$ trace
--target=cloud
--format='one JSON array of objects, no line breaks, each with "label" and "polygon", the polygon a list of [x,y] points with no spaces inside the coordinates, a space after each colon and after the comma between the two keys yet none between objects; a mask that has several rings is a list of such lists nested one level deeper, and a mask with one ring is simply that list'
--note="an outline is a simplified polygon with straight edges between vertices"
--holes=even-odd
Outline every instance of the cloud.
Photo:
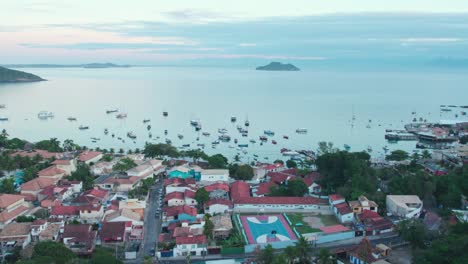
[{"label": "cloud", "polygon": [[403,38],[399,40],[402,43],[421,43],[425,44],[438,43],[451,43],[463,41],[459,38],[448,38],[446,37],[442,38],[426,37],[424,38]]},{"label": "cloud", "polygon": [[205,10],[199,9],[183,9],[179,10],[171,11],[162,13],[163,17],[167,19],[169,23],[174,22],[179,23],[183,22],[184,23],[191,23],[198,24],[198,23],[221,22],[236,21],[242,19],[242,17],[231,14],[230,15],[222,13]]},{"label": "cloud", "polygon": [[255,43],[240,43],[239,46],[242,47],[254,47],[258,45]]}]

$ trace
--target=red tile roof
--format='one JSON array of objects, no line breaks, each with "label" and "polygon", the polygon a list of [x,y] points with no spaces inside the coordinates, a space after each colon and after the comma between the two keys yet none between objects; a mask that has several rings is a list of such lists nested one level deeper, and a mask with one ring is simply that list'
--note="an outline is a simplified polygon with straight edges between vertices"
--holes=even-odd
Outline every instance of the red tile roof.
[{"label": "red tile roof", "polygon": [[176,243],[177,245],[188,244],[206,244],[207,242],[206,236],[204,235],[199,235],[197,236],[181,237],[177,237],[176,239]]},{"label": "red tile roof", "polygon": [[17,156],[34,158],[37,155],[41,156],[44,159],[48,159],[60,157],[61,153],[50,152],[43,150],[36,149],[38,150],[30,151],[18,151],[14,153],[11,154],[12,157]]},{"label": "red tile roof", "polygon": [[36,178],[34,179],[29,181],[21,185],[21,190],[24,191],[38,191],[47,187],[55,184],[55,180],[46,178]]},{"label": "red tile roof", "polygon": [[166,202],[170,200],[175,199],[184,200],[184,193],[180,192],[173,192],[168,194],[164,197],[164,201]]},{"label": "red tile roof", "polygon": [[51,215],[58,216],[74,216],[79,215],[80,207],[78,206],[54,206],[51,211]]},{"label": "red tile roof", "polygon": [[233,207],[233,203],[230,201],[226,199],[211,199],[205,203],[205,206],[208,207],[212,205],[219,204],[229,206],[227,207],[231,208]]},{"label": "red tile roof", "polygon": [[13,210],[9,211],[5,210],[4,211],[0,213],[0,222],[4,222],[3,223],[13,219],[20,215],[24,214],[27,210],[28,212],[28,207],[22,206],[18,206]]},{"label": "red tile roof", "polygon": [[215,190],[223,190],[227,192],[229,192],[229,185],[224,183],[215,183],[204,187],[207,192],[211,192]]},{"label": "red tile roof", "polygon": [[196,208],[183,205],[185,206],[177,206],[166,208],[166,215],[169,216],[176,216],[181,214],[185,214],[193,216],[197,216],[197,212]]},{"label": "red tile roof", "polygon": [[345,202],[337,204],[335,206],[337,210],[340,214],[340,215],[344,215],[347,214],[352,213],[352,211],[348,204]]},{"label": "red tile roof", "polygon": [[79,160],[83,162],[90,160],[102,154],[102,152],[94,151],[83,151],[79,156]]},{"label": "red tile roof", "polygon": [[267,182],[259,184],[259,185],[256,192],[257,195],[262,195],[269,194],[270,192],[270,188],[273,186],[277,186],[276,182],[272,181],[268,182]]},{"label": "red tile roof", "polygon": [[377,213],[373,211],[369,210],[363,210],[363,212],[358,215],[358,218],[362,221],[364,221],[370,219],[377,219],[382,217]]},{"label": "red tile roof", "polygon": [[263,165],[263,169],[268,170],[266,171],[273,170],[280,168],[283,168],[284,166],[284,165],[280,163],[276,163],[274,164],[269,164]]},{"label": "red tile roof", "polygon": [[38,176],[41,177],[55,176],[58,175],[67,173],[65,171],[54,166],[51,166],[38,172]]},{"label": "red tile roof", "polygon": [[326,200],[321,199],[312,197],[270,197],[267,196],[263,197],[246,197],[237,199],[233,202],[236,204],[296,204],[313,205],[311,204],[322,205],[327,204]]},{"label": "red tile roof", "polygon": [[70,160],[59,159],[54,161],[50,164],[57,165],[69,165],[71,164],[71,160]]},{"label": "red tile roof", "polygon": [[330,196],[329,194],[329,199],[332,201],[344,200],[344,197],[339,194],[331,194]]},{"label": "red tile roof", "polygon": [[101,229],[100,234],[101,239],[106,240],[118,240],[119,236],[122,241],[124,239],[125,235],[127,222],[104,222]]},{"label": "red tile roof", "polygon": [[185,198],[188,198],[195,199],[195,194],[196,192],[189,190],[185,190],[184,193]]},{"label": "red tile roof", "polygon": [[316,172],[312,172],[308,174],[303,178],[304,183],[309,187],[315,182],[323,177],[322,176],[320,173]]},{"label": "red tile roof", "polygon": [[270,172],[266,174],[270,179],[270,181],[275,182],[280,184],[287,180],[289,178],[294,177],[293,175],[282,173],[284,172]]},{"label": "red tile roof", "polygon": [[332,233],[336,233],[343,232],[351,230],[350,229],[342,225],[335,225],[331,226],[327,226],[318,228],[325,233],[329,234]]},{"label": "red tile roof", "polygon": [[231,197],[233,201],[235,201],[241,198],[251,197],[250,196],[250,187],[246,182],[242,181],[235,181],[231,186]]},{"label": "red tile roof", "polygon": [[164,180],[164,186],[172,185],[177,186],[181,186],[192,185],[196,184],[196,183],[195,179],[191,178],[184,179],[175,177],[177,178],[171,178]]},{"label": "red tile roof", "polygon": [[0,208],[6,208],[11,205],[25,198],[21,195],[10,194],[0,194]]},{"label": "red tile roof", "polygon": [[96,197],[99,198],[104,199],[109,193],[109,191],[102,189],[98,187],[96,187],[92,189],[84,192],[83,195]]}]

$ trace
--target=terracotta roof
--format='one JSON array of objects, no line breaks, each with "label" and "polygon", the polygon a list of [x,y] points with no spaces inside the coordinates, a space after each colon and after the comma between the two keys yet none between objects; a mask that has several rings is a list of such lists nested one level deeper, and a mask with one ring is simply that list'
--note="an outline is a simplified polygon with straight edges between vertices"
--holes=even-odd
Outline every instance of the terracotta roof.
[{"label": "terracotta roof", "polygon": [[90,190],[84,192],[83,195],[96,197],[99,198],[103,199],[104,198],[108,195],[109,191],[102,189],[98,187],[97,187]]},{"label": "terracotta roof", "polygon": [[229,192],[229,185],[225,183],[215,183],[204,187],[207,192],[211,192],[215,190],[223,190],[227,192]]},{"label": "terracotta roof", "polygon": [[38,191],[47,187],[55,184],[55,180],[46,178],[36,178],[34,179],[29,181],[21,185],[21,190],[24,191]]},{"label": "terracotta roof", "polygon": [[329,234],[332,233],[336,233],[343,232],[351,230],[350,229],[342,225],[335,225],[331,226],[327,226],[321,227],[319,229],[325,233]]},{"label": "terracotta roof", "polygon": [[80,224],[76,225],[65,225],[64,230],[62,237],[65,238],[72,238],[72,242],[77,242],[84,243],[86,246],[91,247],[93,246],[93,242],[95,237],[96,237],[96,231],[92,231],[92,227],[91,225],[83,224]]},{"label": "terracotta roof", "polygon": [[358,213],[358,218],[362,221],[364,221],[370,219],[374,219],[381,218],[381,216],[377,213],[373,211],[369,210],[363,210],[363,212],[359,214]]},{"label": "terracotta roof", "polygon": [[177,186],[186,185],[192,185],[196,184],[196,183],[195,179],[191,178],[181,179],[183,178],[179,178],[175,177],[177,178],[171,178],[164,180],[164,186],[173,185]]},{"label": "terracotta roof", "polygon": [[57,165],[69,165],[71,164],[71,160],[62,159],[58,159],[54,161],[50,164]]},{"label": "terracotta roof", "polygon": [[373,256],[372,251],[372,246],[370,242],[367,238],[363,238],[358,246],[348,254],[352,255],[366,263],[372,263],[376,261],[377,259]]},{"label": "terracotta roof", "polygon": [[14,153],[11,154],[12,157],[17,156],[34,158],[37,154],[38,155],[45,159],[56,158],[60,156],[62,154],[60,153],[50,152],[43,150],[42,150],[36,149],[38,150],[30,151],[18,151]]},{"label": "terracotta roof", "polygon": [[231,186],[231,197],[233,201],[235,201],[242,198],[250,197],[250,187],[246,182],[242,181],[235,181]]},{"label": "terracotta roof", "polygon": [[164,201],[166,202],[170,200],[175,199],[184,200],[184,193],[180,192],[173,192],[168,194],[164,197]]},{"label": "terracotta roof", "polygon": [[281,172],[270,172],[266,174],[270,179],[270,181],[275,182],[280,184],[287,180],[289,178],[296,177],[293,175],[288,174]]},{"label": "terracotta roof", "polygon": [[205,206],[208,207],[212,205],[219,204],[229,206],[227,207],[231,208],[233,207],[233,203],[230,201],[226,199],[211,199],[205,203]]},{"label": "terracotta roof", "polygon": [[117,239],[119,236],[123,239],[125,235],[125,231],[127,222],[104,222],[101,229],[100,234],[101,238],[105,240],[106,239]]},{"label": "terracotta roof", "polygon": [[124,209],[119,209],[118,211],[108,214],[105,218],[106,221],[111,221],[116,218],[121,216],[134,221],[141,221],[142,219],[140,215],[132,210],[127,208],[122,208]]},{"label": "terracotta roof", "polygon": [[265,182],[258,185],[256,193],[258,195],[262,195],[269,194],[270,192],[270,187],[274,186],[278,186],[277,185],[274,181],[269,181],[271,182]]},{"label": "terracotta roof", "polygon": [[28,236],[31,230],[31,223],[10,223],[4,227],[0,234],[0,239],[5,238],[3,239],[7,239],[7,237],[18,236]]},{"label": "terracotta roof", "polygon": [[207,242],[206,236],[204,235],[200,235],[196,236],[180,237],[178,237],[176,239],[176,243],[177,245],[188,244],[206,244]]},{"label": "terracotta roof", "polygon": [[329,198],[331,201],[344,200],[344,197],[342,195],[338,194],[333,194],[329,195]]},{"label": "terracotta roof", "polygon": [[337,204],[335,206],[337,210],[340,214],[340,215],[344,215],[347,214],[352,213],[352,211],[348,204],[345,202]]},{"label": "terracotta roof", "polygon": [[54,206],[51,211],[51,215],[60,216],[66,216],[79,215],[80,207],[78,206]]},{"label": "terracotta roof", "polygon": [[50,167],[44,169],[38,172],[37,175],[39,175],[39,177],[44,177],[53,176],[61,174],[65,174],[65,171],[54,166],[50,166]]},{"label": "terracotta roof", "polygon": [[45,219],[38,219],[34,220],[31,224],[33,226],[40,226],[45,224],[46,222],[47,224],[47,220]]},{"label": "terracotta roof", "polygon": [[158,242],[161,243],[167,243],[171,241],[172,241],[172,238],[171,234],[167,233],[161,233],[160,235],[159,233],[159,237]]},{"label": "terracotta roof", "polygon": [[10,211],[4,210],[4,211],[0,213],[0,222],[6,222],[16,218],[16,217],[25,213],[29,208],[25,206],[20,206]]},{"label": "terracotta roof", "polygon": [[185,199],[186,198],[196,199],[195,198],[195,192],[191,190],[187,190],[187,188],[184,192]]},{"label": "terracotta roof", "polygon": [[324,204],[328,203],[325,200],[317,198],[311,197],[243,197],[245,198],[240,198],[235,200],[234,203],[237,204],[302,204],[306,205],[317,204]]},{"label": "terracotta roof", "polygon": [[79,156],[79,160],[84,162],[94,158],[102,154],[102,152],[94,151],[83,151]]},{"label": "terracotta roof", "polygon": [[196,208],[183,205],[185,206],[177,206],[166,208],[166,215],[169,216],[174,216],[182,214],[182,213],[187,214],[192,216],[196,216],[197,215],[197,211]]},{"label": "terracotta roof", "polygon": [[0,208],[6,208],[11,205],[25,198],[21,195],[10,194],[0,194]]},{"label": "terracotta roof", "polygon": [[320,173],[316,172],[312,172],[308,174],[303,178],[302,178],[304,182],[308,187],[312,185],[313,183],[322,178],[322,175]]},{"label": "terracotta roof", "polygon": [[174,229],[173,236],[171,237],[175,238],[180,237],[186,237],[190,235],[190,227],[177,227]]},{"label": "terracotta roof", "polygon": [[261,166],[264,168],[262,169],[268,170],[272,170],[280,168],[283,168],[284,166],[284,165],[280,163],[277,163],[273,164],[268,164]]}]

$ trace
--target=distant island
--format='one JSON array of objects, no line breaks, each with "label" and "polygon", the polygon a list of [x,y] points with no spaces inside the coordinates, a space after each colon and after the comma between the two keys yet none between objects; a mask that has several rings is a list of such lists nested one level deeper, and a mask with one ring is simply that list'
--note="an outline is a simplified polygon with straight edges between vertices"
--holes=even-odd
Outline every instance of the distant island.
[{"label": "distant island", "polygon": [[299,71],[301,70],[297,67],[291,64],[285,64],[278,62],[272,62],[267,65],[257,67],[256,70],[273,71]]},{"label": "distant island", "polygon": [[92,69],[101,68],[127,68],[132,66],[130,65],[120,65],[112,63],[90,63],[86,64],[72,64],[68,65],[56,64],[15,64],[3,65],[1,66],[12,68],[88,68]]},{"label": "distant island", "polygon": [[21,71],[14,70],[3,67],[0,66],[0,83],[16,83],[31,82],[44,81],[46,80],[38,76],[33,74]]}]

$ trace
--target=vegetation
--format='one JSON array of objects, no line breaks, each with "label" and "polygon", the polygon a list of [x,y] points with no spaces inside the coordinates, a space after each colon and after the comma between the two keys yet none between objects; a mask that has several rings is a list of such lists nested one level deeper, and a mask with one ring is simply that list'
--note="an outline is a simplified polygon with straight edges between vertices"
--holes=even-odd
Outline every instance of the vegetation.
[{"label": "vegetation", "polygon": [[231,177],[237,180],[243,180],[248,181],[252,179],[254,175],[254,173],[253,169],[250,165],[246,164],[239,165],[237,164],[231,164],[229,167],[229,172]]},{"label": "vegetation", "polygon": [[319,229],[313,228],[309,225],[303,221],[303,215],[300,213],[290,213],[292,214],[287,214],[288,219],[291,221],[291,227],[293,227],[301,234],[313,233],[322,231]]},{"label": "vegetation", "polygon": [[5,82],[26,82],[45,81],[42,78],[33,74],[21,71],[14,70],[3,67],[0,66],[0,83]]},{"label": "vegetation", "polygon": [[129,158],[122,158],[113,166],[113,170],[116,171],[126,171],[137,166],[135,162],[131,159]]},{"label": "vegetation", "polygon": [[465,135],[461,137],[460,138],[459,140],[460,144],[467,144],[468,142],[468,135]]},{"label": "vegetation", "polygon": [[409,158],[409,154],[406,152],[402,150],[395,150],[390,153],[390,154],[386,156],[386,160],[393,161],[400,161],[407,160]]},{"label": "vegetation", "polygon": [[33,222],[36,218],[32,216],[28,216],[22,215],[20,217],[19,215],[16,219],[16,222],[20,222],[18,223],[25,222]]},{"label": "vegetation", "polygon": [[209,167],[213,169],[222,169],[227,168],[228,163],[228,159],[221,154],[215,154],[215,155],[208,157],[207,160],[209,164]]},{"label": "vegetation", "polygon": [[76,171],[72,173],[69,177],[70,180],[82,181],[83,183],[83,189],[86,190],[92,189],[93,187],[94,178],[90,171],[90,169],[88,165],[84,164],[78,164]]},{"label": "vegetation", "polygon": [[204,208],[204,204],[209,200],[209,194],[206,190],[205,188],[200,188],[196,191],[195,196],[195,200],[197,201],[199,209]]},{"label": "vegetation", "polygon": [[311,263],[311,259],[309,255],[311,250],[311,246],[309,242],[302,236],[300,236],[293,246],[286,247],[283,253],[275,256],[274,251],[270,243],[263,250],[257,249],[256,254],[256,263],[290,263],[307,264]]},{"label": "vegetation", "polygon": [[213,237],[213,233],[214,225],[212,221],[210,219],[210,215],[208,214],[207,213],[204,217],[205,224],[203,229],[203,233],[207,238],[211,238]]},{"label": "vegetation", "polygon": [[108,250],[104,248],[98,247],[97,246],[93,253],[89,262],[91,264],[122,264],[123,262],[115,258],[113,254]]},{"label": "vegetation", "polygon": [[3,179],[0,183],[0,193],[12,194],[15,193],[14,180],[15,179],[11,177],[9,178]]},{"label": "vegetation", "polygon": [[128,194],[130,198],[140,198],[147,195],[150,189],[154,184],[156,179],[154,178],[156,177],[148,177],[148,178],[141,180],[141,185],[136,188],[130,190]]},{"label": "vegetation", "polygon": [[178,157],[179,153],[175,147],[169,144],[164,144],[160,143],[158,144],[146,144],[145,149],[144,147],[143,153],[145,157],[156,158],[161,158],[165,156],[172,157]]},{"label": "vegetation", "polygon": [[54,242],[50,241],[43,241],[45,242],[40,242],[35,245],[33,251],[32,259],[44,259],[44,258],[53,260],[48,263],[55,263],[59,264],[61,263],[65,263],[71,260],[77,256],[70,250],[61,243]]},{"label": "vegetation", "polygon": [[286,166],[289,168],[297,168],[297,163],[293,160],[290,159],[286,161]]},{"label": "vegetation", "polygon": [[308,188],[306,184],[301,180],[289,180],[286,185],[272,186],[270,188],[270,192],[269,196],[284,196],[299,197],[303,197],[307,192],[308,194]]},{"label": "vegetation", "polygon": [[57,138],[52,138],[48,140],[43,140],[38,142],[34,145],[36,149],[45,150],[51,152],[63,152],[63,148],[60,145],[60,141],[57,140]]}]

